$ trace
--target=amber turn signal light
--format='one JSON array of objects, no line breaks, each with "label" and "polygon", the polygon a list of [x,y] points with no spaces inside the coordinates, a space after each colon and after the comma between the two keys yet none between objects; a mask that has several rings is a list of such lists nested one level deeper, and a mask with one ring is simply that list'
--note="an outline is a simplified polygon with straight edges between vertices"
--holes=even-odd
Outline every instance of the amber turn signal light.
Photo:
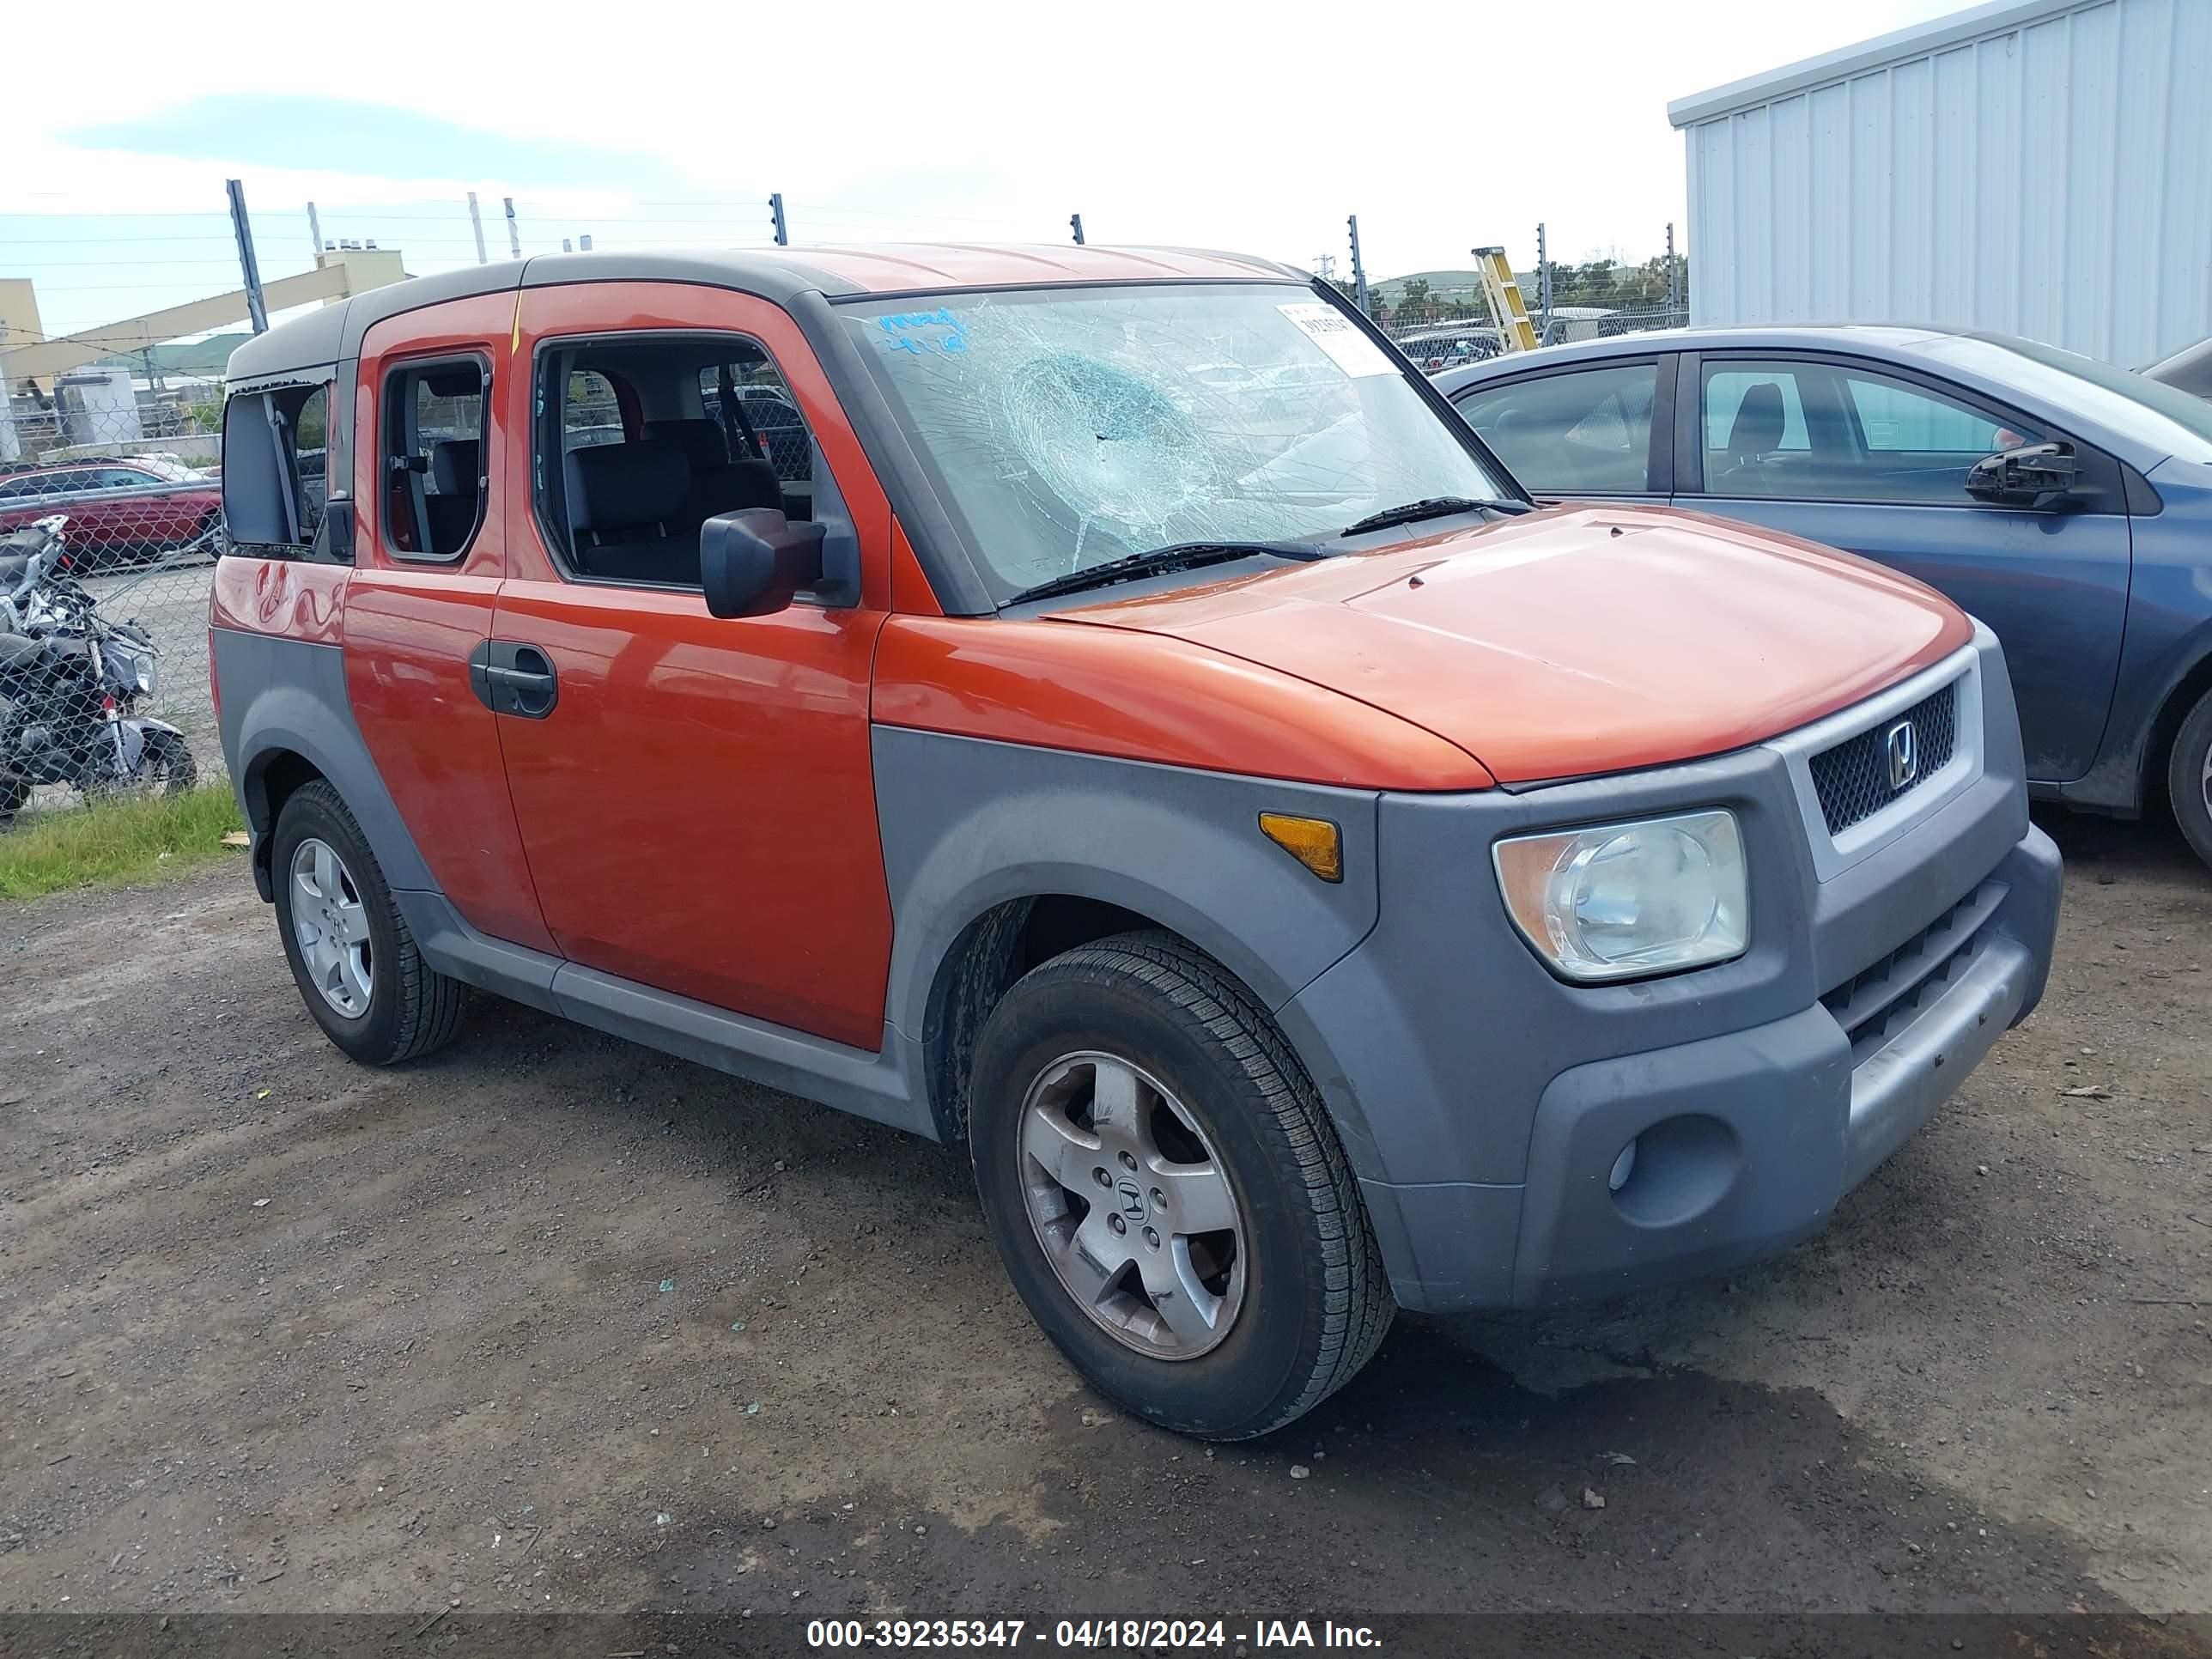
[{"label": "amber turn signal light", "polygon": [[1342,841],[1338,826],[1330,821],[1306,817],[1264,812],[1258,815],[1261,832],[1323,880],[1334,883],[1343,880]]}]

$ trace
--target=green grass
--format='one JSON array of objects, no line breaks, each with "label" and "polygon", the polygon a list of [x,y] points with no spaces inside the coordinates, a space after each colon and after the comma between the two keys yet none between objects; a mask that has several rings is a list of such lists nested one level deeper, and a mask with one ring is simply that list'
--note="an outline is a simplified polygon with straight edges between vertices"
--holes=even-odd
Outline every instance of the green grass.
[{"label": "green grass", "polygon": [[234,797],[227,785],[213,785],[173,795],[25,812],[0,837],[0,901],[25,899],[79,887],[128,884],[183,873],[225,858],[243,858],[242,850],[222,845],[223,835],[244,828]]}]

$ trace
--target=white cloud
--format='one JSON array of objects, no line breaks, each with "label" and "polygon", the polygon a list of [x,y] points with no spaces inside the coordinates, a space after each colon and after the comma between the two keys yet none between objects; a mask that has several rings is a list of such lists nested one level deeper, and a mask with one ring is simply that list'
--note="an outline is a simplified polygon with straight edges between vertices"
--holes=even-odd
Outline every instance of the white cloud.
[{"label": "white cloud", "polygon": [[[434,11],[247,2],[224,9],[222,27],[181,27],[173,4],[125,0],[100,8],[22,7],[9,25],[11,89],[68,88],[17,126],[0,212],[221,212],[224,164],[76,149],[68,131],[148,116],[210,93],[320,94],[398,106],[527,139],[602,143],[658,157],[688,181],[680,193],[538,191],[526,204],[532,234],[594,228],[602,240],[760,240],[768,190],[785,192],[795,238],[852,240],[884,234],[1060,240],[1076,210],[1092,239],[1237,246],[1298,262],[1343,249],[1345,214],[1357,210],[1371,273],[1462,264],[1471,244],[1502,242],[1525,264],[1541,218],[1558,257],[1657,252],[1666,222],[1685,221],[1682,143],[1664,118],[1668,100],[1927,15],[1933,0],[1881,0],[1856,10],[1760,0],[1583,0],[1556,11],[1523,3],[1416,12],[1182,0],[1079,7],[962,0],[929,10],[863,0],[837,6],[559,3],[528,8],[448,0]],[[380,179],[317,171],[315,132],[304,130],[292,168],[242,168],[256,211],[448,198],[477,187],[495,215],[501,180],[477,179],[465,154],[442,179]],[[423,269],[473,256],[447,240]]]}]

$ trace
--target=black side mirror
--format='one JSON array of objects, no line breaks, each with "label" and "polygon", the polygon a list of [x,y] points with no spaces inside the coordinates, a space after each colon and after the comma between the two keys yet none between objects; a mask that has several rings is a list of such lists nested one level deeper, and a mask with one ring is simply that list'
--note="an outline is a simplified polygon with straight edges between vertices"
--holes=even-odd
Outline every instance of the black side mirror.
[{"label": "black side mirror", "polygon": [[700,532],[701,572],[704,595],[711,615],[722,618],[765,616],[787,608],[798,591],[820,581],[825,526],[811,520],[792,524],[779,509],[756,507],[726,513],[706,520]]},{"label": "black side mirror", "polygon": [[1986,456],[1969,468],[1965,488],[1974,499],[1993,504],[2045,509],[2062,505],[2077,487],[2078,465],[2070,446],[2063,443],[2046,443],[2012,448]]}]

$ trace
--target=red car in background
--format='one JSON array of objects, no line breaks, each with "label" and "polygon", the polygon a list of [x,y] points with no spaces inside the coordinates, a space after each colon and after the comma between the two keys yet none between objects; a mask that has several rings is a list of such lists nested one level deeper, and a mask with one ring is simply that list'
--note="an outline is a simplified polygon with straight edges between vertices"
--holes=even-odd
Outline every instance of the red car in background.
[{"label": "red car in background", "polygon": [[0,534],[55,513],[65,514],[70,520],[66,533],[73,561],[81,571],[98,570],[199,546],[210,557],[219,552],[222,529],[220,481],[165,457],[86,459],[0,475]]}]

